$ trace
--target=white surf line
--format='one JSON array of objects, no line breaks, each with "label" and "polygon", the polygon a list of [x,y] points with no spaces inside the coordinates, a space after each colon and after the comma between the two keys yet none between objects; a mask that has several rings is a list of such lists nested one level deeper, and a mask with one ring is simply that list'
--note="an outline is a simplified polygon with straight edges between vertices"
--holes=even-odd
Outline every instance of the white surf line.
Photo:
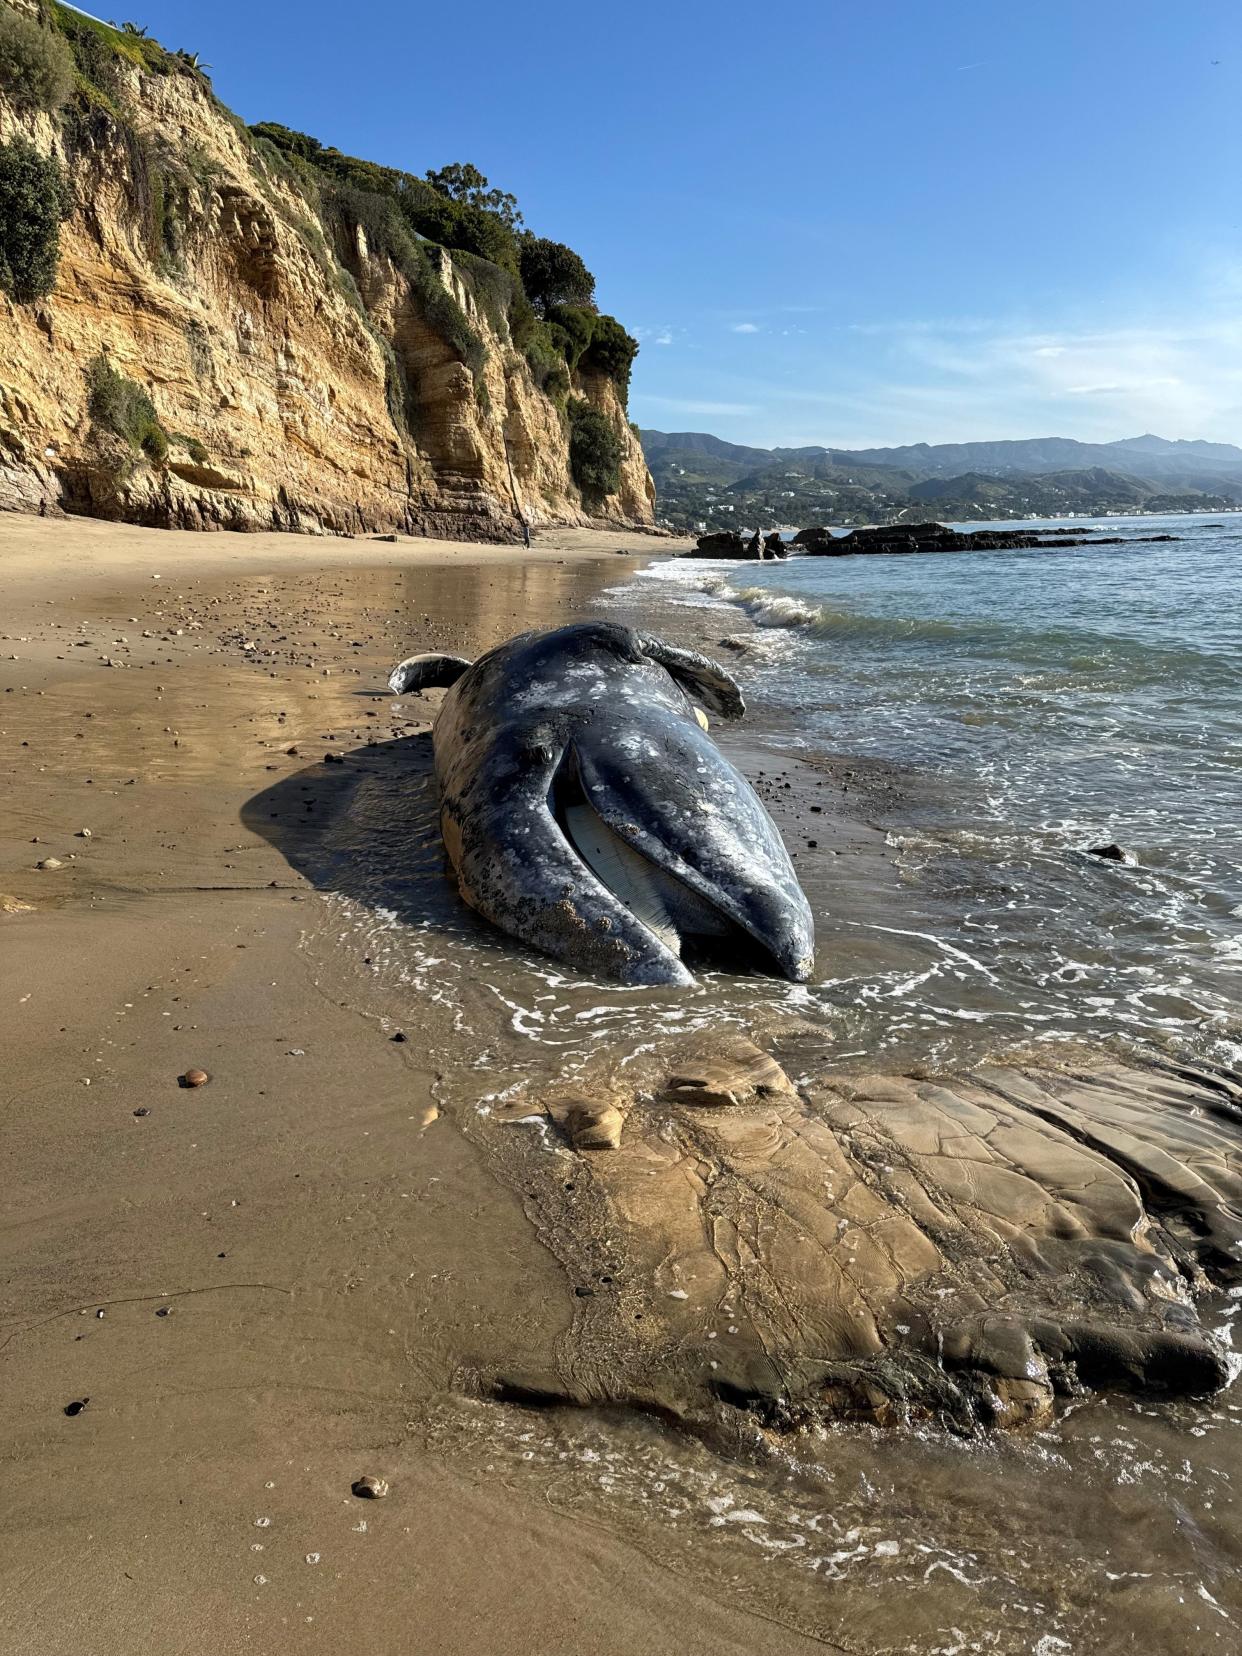
[{"label": "white surf line", "polygon": [[994,973],[982,963],[964,951],[932,934],[923,933],[918,931],[883,926],[874,923],[847,921],[845,924],[862,929],[873,929],[889,935],[898,935],[928,941],[947,954],[962,962],[985,977],[990,982],[994,983],[998,981]]}]

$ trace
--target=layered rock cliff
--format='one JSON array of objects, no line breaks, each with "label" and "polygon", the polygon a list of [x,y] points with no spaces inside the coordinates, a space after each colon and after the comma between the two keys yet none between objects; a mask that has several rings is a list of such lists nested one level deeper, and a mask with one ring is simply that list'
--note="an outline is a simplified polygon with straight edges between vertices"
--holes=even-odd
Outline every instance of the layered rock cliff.
[{"label": "layered rock cliff", "polygon": [[[0,145],[24,144],[60,162],[69,188],[52,291],[23,304],[0,289],[0,508],[71,511],[158,526],[432,534],[505,540],[520,538],[522,515],[532,524],[598,521],[651,525],[655,489],[624,407],[624,378],[592,370],[589,357],[543,379],[516,344],[506,302],[483,293],[484,263],[419,240],[419,282],[334,197],[329,211],[311,168],[295,166],[223,109],[194,61],[100,32],[74,39],[85,26],[46,0],[17,0],[21,11],[73,40],[75,91],[50,113],[0,85]],[[139,445],[103,418],[92,385],[101,372],[135,382],[153,406],[161,440]],[[587,409],[602,417],[614,440],[609,492],[583,493],[570,470],[571,421]]]}]

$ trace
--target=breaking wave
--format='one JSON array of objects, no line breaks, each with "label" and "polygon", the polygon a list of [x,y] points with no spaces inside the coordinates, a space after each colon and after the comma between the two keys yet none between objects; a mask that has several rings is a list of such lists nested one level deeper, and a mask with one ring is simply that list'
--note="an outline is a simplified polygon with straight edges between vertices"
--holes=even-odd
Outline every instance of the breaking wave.
[{"label": "breaking wave", "polygon": [[886,615],[841,608],[766,586],[734,587],[725,575],[700,576],[690,589],[703,597],[741,609],[758,628],[798,630],[807,638],[874,645],[892,643],[935,649],[947,645],[989,658],[1037,669],[1057,668],[1077,677],[1108,672],[1114,686],[1187,685],[1200,689],[1217,685],[1236,688],[1236,659],[1228,660],[1211,648],[1188,644],[1162,645],[1145,639],[1103,636],[1073,627],[1031,627],[1010,616],[950,619],[931,616]]}]

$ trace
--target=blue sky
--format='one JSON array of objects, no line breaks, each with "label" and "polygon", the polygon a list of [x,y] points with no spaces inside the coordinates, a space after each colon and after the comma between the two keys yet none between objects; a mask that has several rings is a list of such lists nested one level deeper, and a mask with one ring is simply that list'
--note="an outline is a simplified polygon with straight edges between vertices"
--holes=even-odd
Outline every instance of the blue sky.
[{"label": "blue sky", "polygon": [[350,8],[323,2],[129,0],[138,20],[167,45],[201,51],[221,97],[248,120],[276,119],[353,153],[417,171],[466,159],[517,196],[531,228],[576,247],[598,276],[598,301],[641,337],[630,411],[644,426],[712,431],[738,442],[848,445],[1060,434],[1098,440],[1144,432],[1242,442],[1242,9],[1236,0],[851,0],[585,5],[579,1],[419,6],[385,0]]}]

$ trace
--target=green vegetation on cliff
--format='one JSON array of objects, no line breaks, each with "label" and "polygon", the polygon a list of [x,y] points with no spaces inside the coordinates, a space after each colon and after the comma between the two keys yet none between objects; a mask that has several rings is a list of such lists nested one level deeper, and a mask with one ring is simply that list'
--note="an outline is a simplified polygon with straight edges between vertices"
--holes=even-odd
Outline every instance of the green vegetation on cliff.
[{"label": "green vegetation on cliff", "polygon": [[622,449],[619,437],[606,417],[594,409],[583,399],[575,399],[569,406],[570,430],[570,465],[574,480],[588,500],[614,492],[619,486]]},{"label": "green vegetation on cliff", "polygon": [[124,439],[135,452],[142,451],[152,462],[161,463],[167,458],[169,442],[149,395],[134,381],[119,373],[104,355],[92,361],[88,373],[90,393],[89,411],[96,425]]},{"label": "green vegetation on cliff", "polygon": [[18,108],[54,112],[65,103],[74,89],[75,65],[70,47],[60,32],[48,23],[20,14],[7,7],[0,7],[0,88]]},{"label": "green vegetation on cliff", "polygon": [[[361,225],[375,251],[385,251],[406,275],[420,264],[409,250],[427,242],[449,249],[456,268],[494,331],[523,354],[539,386],[560,402],[569,390],[569,372],[576,368],[610,377],[624,401],[638,344],[614,318],[595,312],[593,275],[572,248],[533,235],[523,227],[515,197],[491,187],[488,178],[467,162],[429,172],[425,178],[346,155],[312,137],[273,123],[259,123],[250,130],[264,153],[281,159],[337,210],[339,229]],[[445,336],[466,362],[471,361],[470,324],[444,312]],[[389,202],[382,245],[372,240],[369,225],[379,215],[379,201]],[[577,314],[576,326],[567,329],[561,315],[567,308]],[[390,252],[399,242],[404,250],[399,258]],[[405,238],[397,236],[397,222],[404,224]]]},{"label": "green vegetation on cliff", "polygon": [[0,288],[19,303],[29,303],[49,293],[54,285],[59,255],[60,223],[69,210],[69,193],[62,169],[56,159],[43,157],[26,141],[19,139],[0,145]]}]

